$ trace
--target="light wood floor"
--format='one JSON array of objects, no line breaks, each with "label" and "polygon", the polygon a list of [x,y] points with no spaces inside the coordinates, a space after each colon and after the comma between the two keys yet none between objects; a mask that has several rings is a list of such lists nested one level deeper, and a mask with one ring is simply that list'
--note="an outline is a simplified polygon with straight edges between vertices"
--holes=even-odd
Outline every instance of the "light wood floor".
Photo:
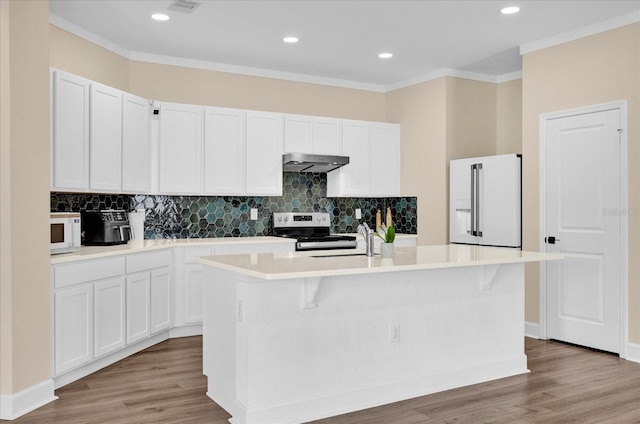
[{"label": "light wood floor", "polygon": [[[526,339],[526,352],[531,373],[426,396],[313,422],[317,424],[424,424],[447,423],[539,423],[549,424],[584,423],[606,423],[611,424],[640,423],[640,364],[624,361],[613,355],[555,342]],[[16,420],[14,424],[91,424],[170,423],[227,424],[228,414],[206,397],[206,378],[202,376],[202,353],[200,336],[168,340],[56,391],[58,400]]]}]

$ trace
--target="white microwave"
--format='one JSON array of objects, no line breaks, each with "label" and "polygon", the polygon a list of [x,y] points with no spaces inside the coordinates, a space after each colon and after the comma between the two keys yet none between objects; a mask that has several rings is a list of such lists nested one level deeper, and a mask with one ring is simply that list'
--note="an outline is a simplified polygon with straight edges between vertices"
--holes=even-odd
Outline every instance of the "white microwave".
[{"label": "white microwave", "polygon": [[79,250],[81,246],[81,222],[80,213],[62,212],[52,212],[50,216],[51,250],[51,254],[65,253],[72,252]]}]

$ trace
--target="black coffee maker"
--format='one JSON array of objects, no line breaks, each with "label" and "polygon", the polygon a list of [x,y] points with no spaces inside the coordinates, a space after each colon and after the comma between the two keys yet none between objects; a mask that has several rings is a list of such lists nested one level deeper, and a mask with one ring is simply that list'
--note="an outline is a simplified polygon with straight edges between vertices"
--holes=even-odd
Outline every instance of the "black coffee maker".
[{"label": "black coffee maker", "polygon": [[123,210],[102,210],[98,211],[88,211],[82,212],[82,236],[83,234],[82,244],[88,246],[99,246],[125,244],[132,238],[132,233],[127,216],[127,213]]}]

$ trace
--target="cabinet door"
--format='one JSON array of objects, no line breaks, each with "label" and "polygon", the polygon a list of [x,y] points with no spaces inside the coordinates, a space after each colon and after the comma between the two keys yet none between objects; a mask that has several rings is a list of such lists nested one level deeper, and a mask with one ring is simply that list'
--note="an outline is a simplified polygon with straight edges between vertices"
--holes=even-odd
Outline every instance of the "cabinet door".
[{"label": "cabinet door", "polygon": [[58,374],[89,362],[93,359],[94,336],[93,327],[93,287],[90,283],[66,289],[56,290],[54,294],[54,331],[55,373]]},{"label": "cabinet door", "polygon": [[282,115],[270,113],[248,112],[247,117],[246,150],[246,195],[267,195],[282,196],[282,162],[283,144]]},{"label": "cabinet door", "polygon": [[[370,159],[370,124],[366,122],[354,121],[343,121],[342,153],[350,158],[350,163],[340,169],[340,182],[339,195],[346,196],[365,196],[369,195],[370,185],[371,166]],[[334,172],[327,174],[332,178],[337,177]]]},{"label": "cabinet door", "polygon": [[203,282],[204,266],[200,264],[185,264],[184,269],[185,312],[185,323],[201,323],[203,316],[203,301],[202,297],[203,293]]},{"label": "cabinet door", "polygon": [[309,116],[295,115],[285,115],[284,120],[284,151],[288,153],[313,153],[313,118]]},{"label": "cabinet door", "polygon": [[139,274],[128,275],[126,279],[126,298],[127,316],[126,320],[127,326],[127,344],[142,340],[150,335],[150,276],[149,272],[137,273]]},{"label": "cabinet door", "polygon": [[122,188],[122,91],[93,82],[91,86],[91,100],[89,108],[90,113],[89,150],[89,189],[107,191],[114,193],[119,192]]},{"label": "cabinet door", "polygon": [[89,184],[89,81],[61,71],[55,71],[54,80],[53,123],[52,162],[52,189],[67,189],[88,190]]},{"label": "cabinet door", "polygon": [[336,155],[342,155],[342,121],[337,119],[323,118],[315,118],[314,120],[313,153],[317,154]]},{"label": "cabinet door", "polygon": [[96,358],[125,346],[125,278],[119,278],[95,283],[94,288],[94,322],[95,356]]},{"label": "cabinet door", "polygon": [[205,153],[204,174],[204,189],[207,194],[224,195],[244,195],[244,180],[245,160],[244,153],[245,131],[245,111],[217,108],[205,108],[204,149]]},{"label": "cabinet door", "polygon": [[170,273],[170,268],[167,267],[151,271],[150,291],[151,301],[151,334],[170,328],[171,324],[171,296]]},{"label": "cabinet door", "polygon": [[125,92],[122,101],[122,191],[128,193],[149,193],[151,189],[151,172],[152,150],[150,133],[151,123],[151,109],[148,100]]},{"label": "cabinet door", "polygon": [[162,103],[160,115],[159,178],[159,189],[161,193],[172,194],[199,194],[202,190],[202,107],[187,105]]},{"label": "cabinet door", "polygon": [[400,191],[400,142],[399,125],[395,124],[373,123],[371,131],[371,195],[376,197],[391,196],[398,196]]}]

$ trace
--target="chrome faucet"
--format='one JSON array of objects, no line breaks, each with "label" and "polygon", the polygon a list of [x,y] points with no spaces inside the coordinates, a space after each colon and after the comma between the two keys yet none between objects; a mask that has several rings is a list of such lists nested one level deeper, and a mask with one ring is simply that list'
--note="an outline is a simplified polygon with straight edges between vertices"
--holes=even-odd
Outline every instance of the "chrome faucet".
[{"label": "chrome faucet", "polygon": [[374,232],[370,228],[366,222],[364,222],[357,227],[357,232],[363,235],[366,245],[366,256],[370,257],[374,256]]}]

